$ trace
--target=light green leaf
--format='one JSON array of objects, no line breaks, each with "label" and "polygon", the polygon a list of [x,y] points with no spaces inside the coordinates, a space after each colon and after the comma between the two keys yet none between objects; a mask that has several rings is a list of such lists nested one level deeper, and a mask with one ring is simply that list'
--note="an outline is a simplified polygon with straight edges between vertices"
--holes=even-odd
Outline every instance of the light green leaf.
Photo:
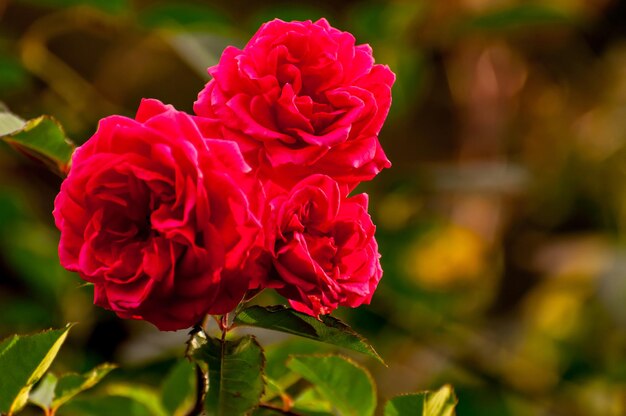
[{"label": "light green leaf", "polygon": [[125,396],[114,396],[100,396],[81,398],[76,398],[63,406],[63,415],[72,416],[109,416],[113,415],[128,416],[156,416],[149,405]]},{"label": "light green leaf", "polygon": [[255,305],[241,311],[236,317],[234,323],[238,325],[245,325],[269,329],[287,333],[342,347],[366,354],[384,363],[382,359],[367,340],[341,321],[331,316],[321,316],[320,320],[281,305],[264,307]]},{"label": "light green leaf", "polygon": [[26,122],[19,117],[11,113],[7,112],[0,112],[0,136],[8,135],[20,130],[25,126]]},{"label": "light green leaf", "polygon": [[205,410],[209,416],[219,416],[242,415],[247,414],[257,407],[264,390],[263,376],[264,360],[263,350],[253,336],[247,336],[239,339],[222,341],[214,338],[207,338],[201,346],[193,352],[193,359],[208,366],[209,378],[209,389],[205,401]]},{"label": "light green leaf", "polygon": [[8,112],[0,112],[0,138],[20,152],[30,157],[42,162],[50,168],[62,174],[67,173],[75,146],[66,136],[62,127],[54,118],[45,115],[25,122],[18,117]]},{"label": "light green leaf", "polygon": [[56,388],[58,379],[55,375],[51,373],[47,373],[35,389],[31,391],[28,398],[29,402],[36,405],[45,411],[47,411],[51,406],[55,396],[55,388]]},{"label": "light green leaf", "polygon": [[318,388],[309,388],[296,398],[293,404],[293,409],[295,413],[307,416],[333,416],[333,405],[320,394]]},{"label": "light green leaf", "polygon": [[388,401],[385,406],[384,412],[384,416],[453,416],[457,400],[451,387],[446,385],[436,392],[430,392],[428,391],[415,394],[410,394],[398,396]]},{"label": "light green leaf", "polygon": [[369,372],[348,358],[336,355],[319,356],[313,355],[306,356],[292,356],[287,363],[288,368],[297,373],[314,385],[317,391],[322,397],[333,405],[342,416],[364,416],[373,415],[376,407],[376,394],[374,382]]},{"label": "light green leaf", "polygon": [[321,344],[305,338],[294,337],[285,341],[266,347],[265,350],[266,363],[265,370],[266,375],[279,385],[282,389],[286,389],[300,379],[298,375],[290,371],[286,366],[287,359],[292,355],[303,355],[319,353],[329,353],[334,352],[336,348],[326,344]]},{"label": "light green leaf", "polygon": [[[161,404],[160,395],[158,392],[146,386],[121,383],[110,385],[108,385],[105,391],[108,395],[113,396],[124,397],[130,399],[134,402],[143,405],[140,407],[149,409],[149,414],[153,416],[169,416],[168,413]],[[122,413],[110,413],[113,414],[124,414]]]},{"label": "light green leaf", "polygon": [[180,360],[174,367],[167,376],[162,385],[161,391],[161,395],[163,406],[168,413],[172,415],[184,415],[193,404],[195,389],[195,365],[187,360]]},{"label": "light green leaf", "polygon": [[286,394],[283,387],[280,384],[280,383],[266,376],[264,380],[265,387],[264,392],[262,399],[263,402],[269,402],[274,399],[280,396],[282,398]]},{"label": "light green leaf", "polygon": [[87,373],[81,374],[67,374],[62,376],[58,379],[54,393],[54,399],[50,407],[53,409],[57,409],[78,394],[93,387],[104,377],[111,371],[117,367],[112,364],[105,363],[96,367]]},{"label": "light green leaf", "polygon": [[18,411],[26,404],[31,388],[43,375],[51,364],[66,338],[71,327],[69,324],[66,328],[46,331],[32,335],[22,336],[16,335],[0,343],[0,385],[0,412],[11,413]]}]

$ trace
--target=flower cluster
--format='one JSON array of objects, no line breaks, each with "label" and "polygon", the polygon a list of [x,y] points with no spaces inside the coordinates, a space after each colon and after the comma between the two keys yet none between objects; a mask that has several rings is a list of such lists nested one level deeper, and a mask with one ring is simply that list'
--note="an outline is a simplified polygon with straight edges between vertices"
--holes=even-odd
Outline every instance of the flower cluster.
[{"label": "flower cluster", "polygon": [[390,165],[377,138],[390,106],[394,75],[386,66],[375,64],[369,45],[356,45],[352,34],[336,30],[324,18],[316,22],[285,22],[278,19],[264,24],[243,49],[226,47],[218,64],[207,71],[213,77],[199,94],[191,116],[153,99],[142,100],[135,119],[112,115],[102,120],[95,134],[73,154],[71,169],[55,201],[54,217],[61,234],[59,249],[61,264],[95,286],[94,302],[124,318],[148,320],[164,331],[190,327],[207,314],[222,314],[233,310],[245,295],[271,287],[288,299],[293,308],[314,316],[330,313],[340,305],[354,307],[369,302],[383,273],[366,195],[347,196],[362,181],[369,180]]}]

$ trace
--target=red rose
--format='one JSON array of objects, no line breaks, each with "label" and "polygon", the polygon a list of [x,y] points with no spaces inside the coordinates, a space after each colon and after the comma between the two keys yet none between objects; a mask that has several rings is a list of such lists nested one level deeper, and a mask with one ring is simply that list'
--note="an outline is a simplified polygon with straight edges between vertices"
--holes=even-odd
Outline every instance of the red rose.
[{"label": "red rose", "polygon": [[370,45],[356,45],[352,34],[332,28],[326,20],[298,22],[285,22],[277,19],[263,25],[242,51],[232,46],[225,49],[218,65],[208,69],[213,78],[200,93],[194,107],[197,115],[221,120],[224,137],[239,142],[246,159],[253,167],[260,166],[262,175],[288,189],[297,181],[311,174],[321,173],[330,176],[350,190],[361,181],[371,179],[382,169],[390,166],[377,137],[389,110],[391,99],[391,89],[395,76],[387,66],[375,65]]},{"label": "red rose", "polygon": [[73,156],[71,169],[55,201],[54,217],[61,234],[59,253],[62,265],[69,270],[78,272],[82,278],[95,284],[95,304],[114,311],[120,317],[150,321],[162,330],[173,330],[192,326],[207,313],[220,314],[232,310],[241,299],[249,284],[249,274],[240,270],[248,265],[247,258],[260,236],[260,227],[247,194],[260,195],[249,175],[249,170],[235,142],[203,138],[191,117],[155,100],[143,100],[135,120],[119,116],[111,116],[102,120],[97,131]]},{"label": "red rose", "polygon": [[377,243],[374,237],[375,228],[367,211],[368,200],[366,193],[342,200],[338,184],[326,175],[313,175],[298,183],[289,194],[274,198],[271,203],[274,214],[272,253],[279,283],[274,282],[278,292],[289,299],[290,304],[297,310],[316,316],[330,313],[340,305],[354,307],[369,302],[382,276]]}]

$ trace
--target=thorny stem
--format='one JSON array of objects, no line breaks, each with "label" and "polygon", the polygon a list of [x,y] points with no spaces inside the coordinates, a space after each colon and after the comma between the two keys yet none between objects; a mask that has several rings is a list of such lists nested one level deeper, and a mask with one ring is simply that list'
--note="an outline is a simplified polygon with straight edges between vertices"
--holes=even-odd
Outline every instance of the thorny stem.
[{"label": "thorny stem", "polygon": [[221,336],[222,343],[224,342],[226,334],[230,329],[229,324],[229,314],[227,313],[223,315],[222,315],[219,322],[219,326],[222,333],[222,338]]},{"label": "thorny stem", "polygon": [[[187,342],[187,349],[186,354],[187,358],[193,361],[191,356],[192,340],[198,333],[202,333],[207,336],[205,329],[208,319],[214,318],[221,332],[221,337],[222,349],[225,342],[227,332],[236,325],[229,325],[229,313],[219,316],[211,315],[207,315],[193,327],[189,334],[189,339]],[[187,416],[197,416],[203,414],[203,404],[207,392],[208,380],[208,375],[204,373],[200,366],[196,363],[195,367],[196,371],[196,401],[193,408],[187,414]],[[245,303],[241,302],[237,307],[234,313],[234,318],[243,308]],[[291,415],[294,413],[285,413]]]},{"label": "thorny stem", "polygon": [[195,364],[196,385],[197,389],[196,396],[196,400],[194,405],[187,415],[188,416],[194,416],[201,415],[203,411],[203,404],[206,393],[207,382],[206,375],[202,370],[199,365]]},{"label": "thorny stem", "polygon": [[[207,389],[207,377],[198,364],[195,364],[196,386],[196,400],[192,409],[187,414],[187,416],[194,416],[201,415],[203,411],[203,404]],[[189,339],[187,342],[186,356],[189,360],[193,361],[191,354],[192,344],[194,337],[201,332],[206,336],[205,329],[204,329],[208,319],[208,315],[207,315],[193,327],[189,334]]]},{"label": "thorny stem", "polygon": [[[199,333],[202,333],[207,336],[205,329],[208,319],[212,318],[215,319],[221,332],[221,343],[224,344],[227,332],[233,327],[229,325],[229,314],[227,313],[219,317],[212,315],[207,315],[193,327],[189,334],[190,335],[187,348],[186,355],[188,359],[192,360],[191,354],[192,342],[193,338]],[[207,392],[208,376],[197,363],[195,366],[196,374],[196,400],[194,406],[187,414],[187,416],[197,416],[203,414],[203,406],[205,397]]]}]

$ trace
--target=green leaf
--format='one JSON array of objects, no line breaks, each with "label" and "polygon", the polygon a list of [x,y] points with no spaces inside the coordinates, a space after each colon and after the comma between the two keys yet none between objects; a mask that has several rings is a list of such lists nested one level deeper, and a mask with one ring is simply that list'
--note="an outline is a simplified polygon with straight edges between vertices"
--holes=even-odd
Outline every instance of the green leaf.
[{"label": "green leaf", "polygon": [[457,400],[451,387],[446,385],[436,392],[430,392],[428,391],[415,394],[410,394],[398,396],[388,401],[385,406],[384,412],[384,416],[453,416]]},{"label": "green leaf", "polygon": [[266,347],[264,352],[266,359],[265,371],[266,375],[274,380],[284,389],[288,388],[292,384],[300,378],[286,367],[286,361],[292,355],[303,355],[335,352],[336,348],[329,345],[319,343],[305,338],[294,337],[285,341]]},{"label": "green leaf", "polygon": [[113,415],[134,416],[156,416],[149,405],[125,396],[94,396],[86,398],[78,398],[71,401],[63,407],[63,415],[78,416],[109,416]]},{"label": "green leaf", "polygon": [[264,379],[264,383],[265,387],[264,392],[262,399],[263,402],[269,402],[274,399],[280,396],[281,398],[285,397],[286,393],[284,388],[280,384],[280,383],[266,376]]},{"label": "green leaf", "polygon": [[15,412],[20,409],[26,404],[31,388],[43,375],[49,367],[66,338],[71,327],[69,324],[65,329],[51,330],[32,335],[22,336],[16,335],[0,343],[0,385],[0,412],[7,413]]},{"label": "green leaf", "polygon": [[25,122],[18,117],[5,111],[0,113],[0,138],[25,155],[41,162],[59,173],[67,173],[75,146],[66,136],[62,127],[54,118],[45,115]]},{"label": "green leaf", "polygon": [[0,137],[11,134],[24,128],[26,122],[19,117],[11,113],[7,112],[0,112]]},{"label": "green leaf", "polygon": [[112,364],[105,363],[96,367],[87,373],[81,374],[68,374],[64,375],[59,378],[54,392],[55,396],[51,406],[52,409],[57,409],[78,394],[93,387],[104,377],[111,371],[117,367]]},{"label": "green leaf", "polygon": [[263,350],[253,336],[247,336],[239,339],[222,341],[214,338],[208,338],[193,353],[193,358],[201,363],[208,365],[209,379],[209,389],[205,401],[205,410],[209,416],[218,416],[241,415],[247,414],[257,407],[264,390],[263,376],[264,360]]},{"label": "green leaf", "polygon": [[[167,412],[161,404],[160,396],[158,392],[146,386],[122,383],[110,385],[105,390],[108,395],[128,398],[134,402],[140,404],[142,408],[147,408],[151,416],[169,416]],[[125,414],[123,413],[109,413],[112,414]]]},{"label": "green leaf", "polygon": [[288,368],[297,373],[313,384],[320,395],[334,406],[342,416],[365,416],[374,414],[376,406],[376,394],[374,382],[369,372],[346,357],[336,355],[320,356],[310,355],[308,356],[292,356],[287,363]]},{"label": "green leaf", "polygon": [[184,415],[193,403],[195,386],[195,365],[187,360],[180,360],[174,367],[167,376],[162,385],[161,392],[161,397],[163,405],[168,414],[175,415]]},{"label": "green leaf", "polygon": [[45,411],[47,411],[51,406],[55,396],[55,388],[56,388],[58,379],[55,375],[51,373],[47,373],[45,377],[41,381],[35,389],[30,393],[28,398],[29,402],[36,405]]},{"label": "green leaf", "polygon": [[320,320],[308,315],[280,305],[264,307],[255,305],[241,311],[236,317],[234,323],[238,325],[245,325],[269,329],[287,333],[346,348],[369,355],[384,364],[383,360],[365,338],[361,336],[340,320],[327,315],[321,316]]},{"label": "green leaf", "polygon": [[293,404],[293,409],[295,413],[307,416],[333,416],[333,405],[320,394],[317,388],[309,388],[296,398]]}]

